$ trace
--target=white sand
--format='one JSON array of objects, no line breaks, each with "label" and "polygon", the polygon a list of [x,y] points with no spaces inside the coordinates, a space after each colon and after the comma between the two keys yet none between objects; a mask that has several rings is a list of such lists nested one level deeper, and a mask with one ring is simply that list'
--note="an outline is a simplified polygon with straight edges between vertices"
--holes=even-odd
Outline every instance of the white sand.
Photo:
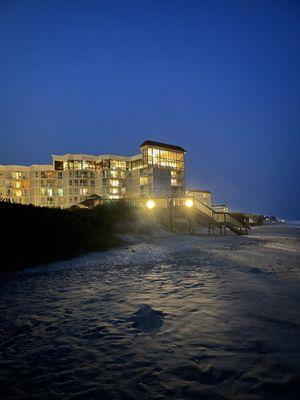
[{"label": "white sand", "polygon": [[0,368],[0,381],[5,399],[209,399],[298,399],[300,375],[300,231],[297,225],[273,225],[253,229],[249,237],[239,236],[215,237],[192,237],[184,235],[163,235],[159,238],[144,240],[125,248],[94,254],[1,277],[0,286],[1,343]]}]

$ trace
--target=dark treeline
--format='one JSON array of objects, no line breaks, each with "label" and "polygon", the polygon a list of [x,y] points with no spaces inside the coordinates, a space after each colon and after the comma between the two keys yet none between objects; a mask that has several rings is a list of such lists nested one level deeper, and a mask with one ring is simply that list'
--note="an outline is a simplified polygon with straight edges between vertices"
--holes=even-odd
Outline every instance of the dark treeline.
[{"label": "dark treeline", "polygon": [[132,226],[137,216],[136,209],[122,202],[98,206],[93,209],[58,209],[15,204],[0,201],[0,240],[1,262],[0,272],[16,270],[46,262],[65,259],[91,251],[105,250],[123,243],[116,235],[116,228],[118,224]]},{"label": "dark treeline", "polygon": [[237,212],[230,212],[230,215],[240,222],[240,223],[245,224],[245,223],[251,226],[252,225],[253,226],[262,225],[264,221],[264,216],[259,214],[253,214]]}]

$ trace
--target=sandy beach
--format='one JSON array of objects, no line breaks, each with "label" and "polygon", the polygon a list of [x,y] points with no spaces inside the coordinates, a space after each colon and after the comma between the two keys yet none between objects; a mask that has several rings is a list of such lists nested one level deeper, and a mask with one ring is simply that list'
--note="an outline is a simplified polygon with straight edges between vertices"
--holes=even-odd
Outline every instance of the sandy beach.
[{"label": "sandy beach", "polygon": [[137,241],[126,247],[51,264],[0,277],[0,293],[0,379],[2,399],[214,399],[273,400],[300,399],[300,227],[296,224],[279,224],[253,228],[249,236],[205,237],[165,234],[158,237]]}]

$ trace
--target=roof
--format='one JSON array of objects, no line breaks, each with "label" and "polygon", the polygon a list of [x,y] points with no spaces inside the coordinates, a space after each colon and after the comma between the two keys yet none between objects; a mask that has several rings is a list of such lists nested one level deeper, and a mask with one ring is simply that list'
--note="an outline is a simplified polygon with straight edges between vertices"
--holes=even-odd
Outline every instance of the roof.
[{"label": "roof", "polygon": [[188,189],[187,192],[191,192],[204,193],[211,193],[211,191],[207,190],[193,189]]},{"label": "roof", "polygon": [[96,194],[93,194],[91,195],[84,200],[95,199],[102,199],[102,197]]},{"label": "roof", "polygon": [[145,140],[140,146],[141,147],[149,145],[150,146],[156,146],[166,148],[173,150],[176,150],[182,152],[186,152],[186,150],[180,146],[169,144],[158,142],[149,140]]}]

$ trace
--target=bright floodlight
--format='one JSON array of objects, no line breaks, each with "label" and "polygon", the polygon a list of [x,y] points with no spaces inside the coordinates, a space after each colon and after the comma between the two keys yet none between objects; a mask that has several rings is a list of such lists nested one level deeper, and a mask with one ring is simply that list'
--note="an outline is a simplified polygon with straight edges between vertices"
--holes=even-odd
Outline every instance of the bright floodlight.
[{"label": "bright floodlight", "polygon": [[147,208],[149,209],[153,209],[155,206],[155,202],[152,200],[148,200],[146,204]]},{"label": "bright floodlight", "polygon": [[192,199],[188,199],[185,201],[185,205],[190,208],[194,205],[192,204],[194,204]]}]

